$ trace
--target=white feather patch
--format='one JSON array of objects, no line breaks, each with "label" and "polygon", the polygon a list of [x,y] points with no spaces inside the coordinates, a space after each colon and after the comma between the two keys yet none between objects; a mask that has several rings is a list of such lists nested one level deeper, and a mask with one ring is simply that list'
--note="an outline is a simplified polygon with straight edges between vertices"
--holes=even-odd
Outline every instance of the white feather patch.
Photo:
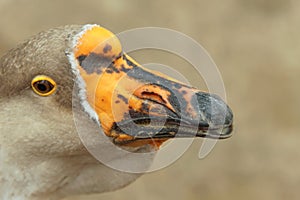
[{"label": "white feather patch", "polygon": [[93,24],[95,25],[89,24],[83,26],[81,31],[75,36],[72,42],[72,47],[71,52],[68,53],[68,58],[72,68],[72,70],[75,75],[76,79],[76,83],[78,84],[79,90],[79,94],[80,102],[85,111],[90,117],[90,118],[94,120],[100,125],[99,119],[97,114],[93,108],[92,108],[87,100],[86,91],[86,86],[85,82],[81,76],[78,68],[79,64],[79,62],[76,58],[74,52],[78,49],[76,49],[79,44],[79,42],[83,35],[89,30],[90,30],[95,27],[99,27],[99,25]]}]

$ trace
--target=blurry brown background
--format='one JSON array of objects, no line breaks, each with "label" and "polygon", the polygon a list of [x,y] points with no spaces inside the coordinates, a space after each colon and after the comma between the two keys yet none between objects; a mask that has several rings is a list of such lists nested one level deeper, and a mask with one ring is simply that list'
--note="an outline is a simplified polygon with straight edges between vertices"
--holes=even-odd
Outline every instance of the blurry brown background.
[{"label": "blurry brown background", "polygon": [[[74,24],[97,23],[117,33],[131,28],[147,26],[156,26],[174,29],[190,36],[203,45],[211,55],[221,71],[227,91],[228,102],[234,111],[235,115],[235,129],[234,136],[230,139],[219,142],[211,154],[203,160],[199,160],[197,156],[201,140],[196,141],[185,155],[174,164],[167,168],[157,172],[145,175],[130,186],[116,192],[77,198],[90,200],[103,199],[119,200],[124,199],[162,200],[173,199],[198,200],[257,199],[299,199],[300,195],[300,94],[299,90],[300,62],[300,2],[295,0],[238,0],[182,1],[178,0],[166,1],[154,1],[80,0],[0,0],[0,55],[31,35],[43,30],[60,25]],[[159,57],[157,52],[152,55],[136,54],[136,59],[142,63],[147,62],[159,62],[161,58],[164,64],[171,65],[181,63],[164,56]],[[198,87],[197,82],[191,82]]]}]

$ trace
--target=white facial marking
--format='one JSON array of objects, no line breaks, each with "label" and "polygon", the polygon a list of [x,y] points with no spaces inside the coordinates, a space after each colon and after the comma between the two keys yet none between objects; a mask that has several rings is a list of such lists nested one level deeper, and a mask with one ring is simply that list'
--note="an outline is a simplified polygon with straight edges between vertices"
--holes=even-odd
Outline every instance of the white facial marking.
[{"label": "white facial marking", "polygon": [[78,33],[74,38],[72,42],[72,47],[71,52],[68,53],[68,58],[72,68],[72,70],[75,75],[76,79],[76,83],[78,84],[79,90],[79,95],[81,104],[83,107],[85,112],[87,112],[91,119],[95,120],[98,124],[100,124],[98,116],[94,109],[91,107],[87,100],[86,91],[86,86],[85,82],[81,76],[78,68],[79,64],[79,62],[76,58],[74,52],[78,49],[76,49],[79,44],[79,42],[82,37],[87,31],[92,29],[95,27],[100,27],[99,25],[93,24],[95,25],[88,24],[83,26],[81,32]]}]

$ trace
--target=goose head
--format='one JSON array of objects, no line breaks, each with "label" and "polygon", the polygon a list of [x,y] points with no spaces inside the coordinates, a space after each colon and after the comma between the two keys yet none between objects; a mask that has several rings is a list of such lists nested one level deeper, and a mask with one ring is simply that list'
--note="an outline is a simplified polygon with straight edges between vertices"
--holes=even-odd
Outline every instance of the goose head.
[{"label": "goose head", "polygon": [[[0,186],[1,199],[57,199],[70,195],[105,192],[120,188],[135,180],[141,174],[134,174],[118,171],[105,166],[96,160],[87,149],[78,133],[74,116],[84,129],[85,140],[100,151],[109,154],[109,149],[103,148],[107,141],[130,152],[149,151],[156,150],[165,141],[174,137],[197,137],[226,138],[230,136],[232,128],[232,112],[222,99],[215,95],[203,92],[157,72],[148,70],[144,68],[122,51],[121,45],[116,36],[109,31],[97,25],[74,26],[62,27],[43,32],[33,37],[10,51],[1,58],[0,63]],[[98,139],[99,129],[103,130],[105,140]],[[182,131],[178,131],[179,127],[183,127]]]}]

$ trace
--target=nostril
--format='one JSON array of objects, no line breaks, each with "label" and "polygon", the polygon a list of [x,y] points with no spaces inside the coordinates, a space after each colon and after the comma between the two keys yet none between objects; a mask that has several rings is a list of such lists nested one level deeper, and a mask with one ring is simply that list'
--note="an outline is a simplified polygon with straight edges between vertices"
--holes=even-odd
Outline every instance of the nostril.
[{"label": "nostril", "polygon": [[154,92],[143,91],[141,94],[142,98],[151,100],[157,102],[157,103],[166,104],[166,102],[161,95],[158,94]]},{"label": "nostril", "polygon": [[136,89],[133,94],[136,97],[141,100],[145,100],[143,101],[146,102],[148,101],[153,103],[156,104],[162,105],[165,109],[170,111],[177,115],[177,109],[176,109],[179,105],[179,103],[177,103],[177,99],[174,99],[172,93],[166,88],[160,85],[152,84],[146,84]]}]

